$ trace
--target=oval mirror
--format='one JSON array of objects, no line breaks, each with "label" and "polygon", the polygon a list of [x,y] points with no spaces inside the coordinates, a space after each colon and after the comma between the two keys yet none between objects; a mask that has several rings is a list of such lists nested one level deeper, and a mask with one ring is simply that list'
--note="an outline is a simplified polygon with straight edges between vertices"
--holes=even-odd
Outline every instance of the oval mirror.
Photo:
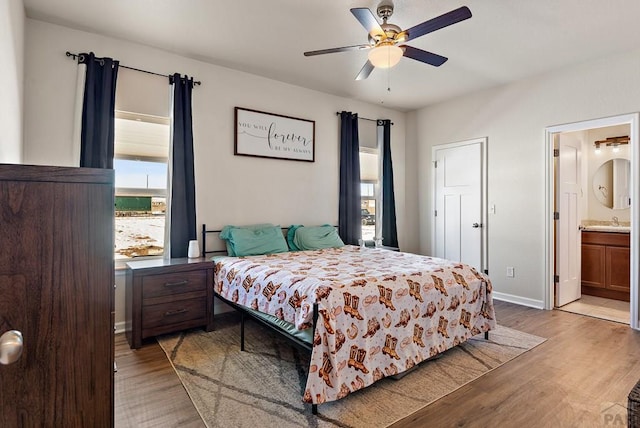
[{"label": "oval mirror", "polygon": [[601,204],[611,209],[628,209],[630,206],[630,160],[622,158],[614,158],[603,163],[594,174],[592,182],[592,188],[596,198]]}]

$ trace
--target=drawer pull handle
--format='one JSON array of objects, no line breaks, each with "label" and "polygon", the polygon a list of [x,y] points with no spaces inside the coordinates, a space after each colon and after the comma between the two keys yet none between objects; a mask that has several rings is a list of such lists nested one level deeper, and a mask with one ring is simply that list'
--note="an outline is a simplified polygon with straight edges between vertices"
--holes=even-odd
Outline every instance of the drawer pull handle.
[{"label": "drawer pull handle", "polygon": [[184,281],[174,282],[173,283],[169,282],[165,283],[164,286],[168,288],[180,286],[189,284],[187,280],[182,280]]},{"label": "drawer pull handle", "polygon": [[182,314],[188,312],[188,310],[186,309],[180,309],[176,310],[173,310],[165,312],[164,315],[165,317],[170,316]]}]

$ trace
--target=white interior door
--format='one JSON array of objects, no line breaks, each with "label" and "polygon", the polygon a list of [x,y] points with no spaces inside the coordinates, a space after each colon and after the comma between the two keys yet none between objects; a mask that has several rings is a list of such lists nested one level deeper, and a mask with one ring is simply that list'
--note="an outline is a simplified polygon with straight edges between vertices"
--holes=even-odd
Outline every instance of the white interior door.
[{"label": "white interior door", "polygon": [[468,264],[482,271],[484,267],[483,262],[484,242],[483,225],[484,218],[483,211],[483,146],[484,140],[476,140],[469,142],[434,147],[435,174],[434,185],[435,224],[433,247],[435,256]]},{"label": "white interior door", "polygon": [[556,306],[561,306],[581,298],[581,235],[579,229],[580,220],[581,164],[581,150],[582,142],[577,133],[559,134],[559,145],[557,193],[556,209],[559,214],[556,233],[556,274],[559,280],[556,285],[555,302]]}]

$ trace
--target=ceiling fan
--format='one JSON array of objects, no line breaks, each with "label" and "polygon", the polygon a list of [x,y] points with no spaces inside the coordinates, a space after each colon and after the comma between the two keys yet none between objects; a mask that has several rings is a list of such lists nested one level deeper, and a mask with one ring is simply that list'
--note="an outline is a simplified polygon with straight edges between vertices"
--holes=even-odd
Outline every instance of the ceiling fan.
[{"label": "ceiling fan", "polygon": [[395,66],[403,56],[438,67],[448,60],[448,58],[420,49],[406,45],[404,43],[445,27],[467,19],[472,16],[470,9],[464,6],[419,24],[406,30],[386,21],[392,16],[394,9],[393,3],[383,1],[377,8],[377,15],[384,21],[380,25],[372,11],[367,8],[353,8],[349,10],[368,32],[369,43],[358,45],[304,52],[304,56],[311,56],[357,50],[369,50],[368,60],[358,74],[355,80],[362,80],[367,78],[375,67],[382,68],[389,68]]}]

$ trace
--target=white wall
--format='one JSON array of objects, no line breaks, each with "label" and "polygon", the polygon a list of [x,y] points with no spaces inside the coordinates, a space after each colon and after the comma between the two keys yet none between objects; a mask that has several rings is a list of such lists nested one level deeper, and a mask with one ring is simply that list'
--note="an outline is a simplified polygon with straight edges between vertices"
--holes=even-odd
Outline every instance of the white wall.
[{"label": "white wall", "polygon": [[25,14],[22,0],[0,0],[0,51],[2,55],[0,62],[0,109],[0,163],[21,163],[22,159],[23,137],[23,82]]},{"label": "white wall", "polygon": [[[488,202],[496,205],[496,213],[488,215],[489,272],[495,289],[501,297],[527,304],[542,307],[544,294],[545,198],[545,127],[632,112],[640,110],[640,52],[636,51],[582,64],[500,87],[474,93],[417,111],[419,171],[418,194],[420,198],[420,251],[429,255],[432,224],[431,192],[431,147],[434,145],[488,136]],[[515,278],[506,278],[506,266],[515,266]],[[414,191],[410,186],[407,191],[410,195]]]},{"label": "white wall", "polygon": [[405,212],[406,224],[411,226],[410,233],[405,234],[405,242],[402,243],[403,251],[407,251],[416,253],[420,251],[420,242],[421,236],[418,232],[419,226],[419,209],[421,198],[419,192],[419,169],[423,165],[419,162],[418,149],[418,136],[417,115],[414,111],[406,114],[406,162],[405,166],[406,176],[406,185]]},{"label": "white wall", "polygon": [[[177,72],[193,76],[203,84],[194,88],[193,115],[196,185],[197,224],[205,223],[211,228],[220,228],[226,224],[245,224],[265,222],[287,225],[295,223],[310,224],[338,223],[339,125],[336,111],[349,110],[369,118],[390,118],[395,124],[392,128],[392,146],[399,240],[403,250],[417,251],[417,241],[410,237],[418,227],[407,222],[405,182],[405,114],[374,105],[334,96],[190,59],[149,47],[28,19],[26,25],[25,147],[24,156],[26,162],[36,164],[71,165],[73,157],[72,138],[77,64],[65,56],[66,50],[74,53],[92,51],[99,56],[109,56],[120,60],[121,64],[167,74]],[[315,163],[233,156],[234,106],[316,120]],[[124,287],[118,287],[116,301],[116,322],[123,320]]]}]

